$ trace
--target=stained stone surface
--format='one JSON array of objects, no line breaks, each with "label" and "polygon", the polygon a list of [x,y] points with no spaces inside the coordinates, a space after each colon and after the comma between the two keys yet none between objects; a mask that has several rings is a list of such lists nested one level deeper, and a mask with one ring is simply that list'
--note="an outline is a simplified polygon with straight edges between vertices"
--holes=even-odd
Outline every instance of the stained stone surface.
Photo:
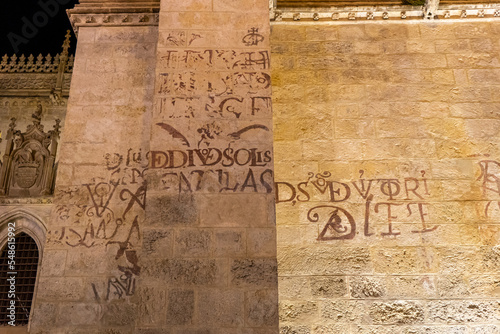
[{"label": "stained stone surface", "polygon": [[499,211],[500,143],[498,131],[500,78],[499,38],[500,24],[496,21],[436,21],[432,23],[395,21],[375,22],[357,20],[351,23],[277,22],[272,23],[272,62],[278,255],[281,333],[343,333],[362,334],[407,333],[497,333],[499,326]]},{"label": "stained stone surface", "polygon": [[50,320],[33,320],[33,333],[68,333],[77,328],[83,333],[210,333],[274,333],[278,331],[278,300],[274,196],[270,56],[270,32],[267,1],[190,0],[153,2],[104,2],[102,8],[81,4],[69,14],[78,31],[78,46],[59,159],[59,172],[45,250],[51,258],[43,261],[33,318],[44,317],[51,311]]},{"label": "stained stone surface", "polygon": [[[500,75],[500,25],[497,18],[424,22],[414,20],[273,22],[270,34],[267,1],[190,0],[152,2],[124,1],[113,12],[140,3],[128,12],[79,17],[77,52],[66,116],[65,105],[54,106],[44,97],[47,124],[65,116],[60,147],[57,184],[53,198],[34,201],[3,199],[0,215],[22,206],[46,223],[46,240],[31,323],[31,333],[42,334],[293,334],[345,333],[350,334],[492,334],[500,331],[500,187]],[[0,98],[1,124],[13,116],[26,123],[36,99]]]}]

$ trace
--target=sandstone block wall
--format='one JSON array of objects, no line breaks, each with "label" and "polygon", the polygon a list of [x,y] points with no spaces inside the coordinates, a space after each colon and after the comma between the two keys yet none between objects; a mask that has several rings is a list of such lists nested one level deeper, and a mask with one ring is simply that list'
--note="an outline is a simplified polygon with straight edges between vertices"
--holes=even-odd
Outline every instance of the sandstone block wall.
[{"label": "sandstone block wall", "polygon": [[500,330],[499,295],[500,248],[499,244],[500,110],[500,23],[492,21],[430,22],[330,23],[272,23],[272,46],[275,166],[277,186],[277,226],[281,333],[495,333]]},{"label": "sandstone block wall", "polygon": [[[272,124],[268,1],[262,0],[218,0],[162,1],[160,13],[156,76],[155,103],[151,130],[151,159],[153,167],[148,185],[146,227],[151,237],[143,239],[153,246],[146,273],[152,277],[145,284],[158,285],[167,290],[166,328],[171,328],[173,333],[249,333],[270,334],[278,331],[276,242],[273,185]],[[154,252],[154,247],[161,247],[155,235],[163,235],[164,240],[174,245],[168,251]]]},{"label": "sandstone block wall", "polygon": [[162,1],[157,28],[157,15],[103,16],[85,16],[86,26],[77,16],[73,21],[81,23],[64,135],[61,141],[60,165],[54,206],[51,217],[31,327],[33,333],[201,334],[238,333],[270,334],[278,331],[277,268],[273,176],[272,121],[268,1],[193,0],[189,1]]},{"label": "sandstone block wall", "polygon": [[131,333],[134,329],[131,325],[139,317],[146,318],[139,308],[142,289],[137,282],[141,271],[142,225],[144,218],[143,198],[144,186],[145,153],[148,149],[149,123],[152,108],[157,31],[156,27],[86,27],[79,30],[77,51],[66,118],[60,146],[59,167],[52,214],[47,223],[47,239],[37,285],[37,292],[30,325],[32,333],[89,333],[101,331]]}]

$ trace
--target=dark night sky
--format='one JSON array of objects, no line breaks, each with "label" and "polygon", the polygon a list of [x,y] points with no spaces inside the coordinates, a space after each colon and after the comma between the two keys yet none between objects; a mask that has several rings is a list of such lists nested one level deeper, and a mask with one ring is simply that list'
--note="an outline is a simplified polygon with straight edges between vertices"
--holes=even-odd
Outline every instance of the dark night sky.
[{"label": "dark night sky", "polygon": [[[54,55],[61,52],[61,47],[65,38],[66,30],[71,30],[72,34],[71,47],[70,52],[74,53],[76,42],[69,20],[66,13],[66,9],[72,8],[79,0],[0,0],[0,58],[5,54],[11,55],[15,53],[28,55],[32,54],[36,56],[40,53],[44,55],[49,54]],[[16,51],[11,40],[17,45],[18,50]],[[32,23],[36,24],[31,26],[33,29],[29,30]],[[45,10],[43,4],[47,4]],[[59,3],[66,3],[62,5]]]}]

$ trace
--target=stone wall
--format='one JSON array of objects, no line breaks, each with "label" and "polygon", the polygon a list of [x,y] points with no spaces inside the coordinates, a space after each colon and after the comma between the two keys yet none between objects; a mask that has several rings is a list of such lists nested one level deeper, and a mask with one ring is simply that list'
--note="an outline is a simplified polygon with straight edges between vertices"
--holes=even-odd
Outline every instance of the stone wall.
[{"label": "stone wall", "polygon": [[58,178],[31,325],[31,333],[203,334],[236,333],[272,334],[278,331],[278,305],[275,219],[273,183],[272,124],[268,1],[185,0],[162,1],[159,11],[149,2],[144,3],[145,11],[139,13],[133,2],[103,2],[104,9],[83,3],[69,14],[78,31],[78,45],[61,148]]},{"label": "stone wall", "polygon": [[60,146],[59,165],[53,208],[47,227],[47,237],[31,322],[31,333],[90,333],[98,330],[130,333],[134,328],[129,325],[135,323],[140,328],[147,319],[139,305],[145,295],[144,288],[137,283],[141,270],[142,223],[144,219],[144,183],[145,155],[149,147],[149,125],[152,109],[157,28],[153,26],[80,27],[69,102]]},{"label": "stone wall", "polygon": [[[276,240],[273,186],[272,123],[268,0],[162,0],[160,11],[156,73],[155,106],[151,128],[151,172],[148,185],[145,241],[151,254],[146,261],[146,273],[150,278],[147,284],[165,289],[166,305],[163,327],[172,328],[172,333],[270,334],[278,331]],[[156,251],[163,241],[173,246]]]},{"label": "stone wall", "polygon": [[277,226],[281,333],[495,333],[500,330],[499,295],[500,248],[499,244],[500,110],[500,24],[494,21],[408,22],[381,22],[375,23],[273,23],[272,28],[273,93],[277,195]]}]

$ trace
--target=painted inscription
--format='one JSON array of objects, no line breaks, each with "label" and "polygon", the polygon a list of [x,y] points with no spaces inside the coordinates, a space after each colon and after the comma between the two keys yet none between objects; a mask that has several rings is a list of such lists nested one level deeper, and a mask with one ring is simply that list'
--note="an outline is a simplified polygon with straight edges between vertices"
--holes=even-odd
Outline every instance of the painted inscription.
[{"label": "painted inscription", "polygon": [[94,178],[81,185],[59,190],[56,194],[56,203],[64,203],[56,206],[57,222],[56,226],[63,226],[57,229],[49,230],[48,235],[48,243],[54,245],[61,245],[76,248],[93,249],[97,252],[111,253],[116,261],[116,269],[111,272],[105,282],[92,282],[91,287],[96,301],[103,302],[132,296],[135,292],[136,278],[140,275],[141,271],[139,252],[142,237],[141,224],[144,219],[144,212],[146,204],[146,184],[143,177],[146,167],[140,165],[143,156],[139,153],[128,156],[124,159],[123,155],[115,154],[106,154],[105,158],[108,175],[108,179]]},{"label": "painted inscription", "polygon": [[[298,203],[329,203],[314,206],[307,211],[307,218],[309,222],[323,224],[317,239],[323,241],[330,240],[353,239],[357,234],[358,225],[356,219],[363,222],[362,227],[362,233],[366,236],[373,236],[371,219],[373,215],[377,215],[377,220],[383,220],[386,226],[384,231],[379,234],[384,237],[396,237],[402,233],[393,224],[403,218],[412,220],[418,219],[420,227],[411,230],[412,233],[426,233],[436,230],[438,226],[430,223],[428,211],[429,204],[427,199],[430,195],[424,170],[420,178],[410,177],[401,179],[393,178],[385,178],[367,179],[363,178],[364,171],[360,170],[360,180],[349,182],[341,182],[334,179],[331,172],[315,173],[309,173],[307,180],[294,184],[287,182],[275,182],[276,203],[290,203],[294,205]],[[357,219],[346,204],[362,202],[363,212]]]},{"label": "painted inscription", "polygon": [[500,162],[493,160],[483,160],[478,162],[480,169],[480,174],[476,181],[481,181],[481,185],[483,192],[484,197],[488,199],[485,205],[484,210],[484,214],[485,218],[491,217],[495,212],[497,215],[500,210]]}]

